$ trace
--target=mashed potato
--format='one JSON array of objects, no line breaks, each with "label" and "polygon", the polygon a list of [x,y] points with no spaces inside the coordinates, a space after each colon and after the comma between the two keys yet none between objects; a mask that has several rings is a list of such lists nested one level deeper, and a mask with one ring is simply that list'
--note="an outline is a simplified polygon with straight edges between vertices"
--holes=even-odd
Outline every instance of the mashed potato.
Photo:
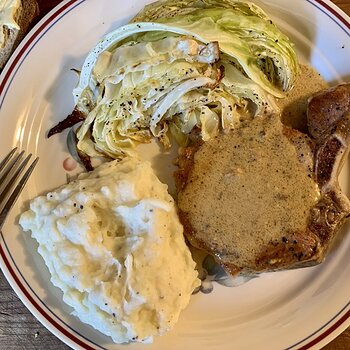
[{"label": "mashed potato", "polygon": [[149,163],[133,159],[125,159],[121,162],[115,161],[104,164],[91,173],[82,175],[76,180],[44,196],[40,196],[31,202],[29,211],[22,214],[20,223],[24,230],[31,230],[33,236],[39,244],[38,250],[44,259],[50,271],[52,283],[63,291],[63,300],[74,309],[73,314],[119,343],[131,341],[146,342],[152,341],[154,335],[161,335],[172,328],[177,321],[180,313],[188,303],[193,289],[199,285],[195,265],[183,237],[183,229],[178,219],[173,200],[167,191],[167,187],[158,180]]}]

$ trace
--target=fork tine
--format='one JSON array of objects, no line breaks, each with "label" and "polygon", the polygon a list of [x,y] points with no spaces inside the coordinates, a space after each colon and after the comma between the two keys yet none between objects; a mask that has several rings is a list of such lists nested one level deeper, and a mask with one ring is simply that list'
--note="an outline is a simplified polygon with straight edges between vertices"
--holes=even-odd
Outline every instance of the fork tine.
[{"label": "fork tine", "polygon": [[0,175],[1,176],[0,181],[0,186],[4,180],[5,181],[6,178],[11,171],[15,167],[22,157],[25,152],[23,150],[22,152],[18,154],[15,158],[11,160],[7,166]]},{"label": "fork tine", "polygon": [[0,213],[0,231],[8,214],[8,212],[9,212],[16,201],[19,195],[23,189],[30,176],[34,169],[39,159],[38,156],[31,164],[20,180],[18,184],[8,199],[1,212]]},{"label": "fork tine", "polygon": [[8,194],[12,188],[13,185],[17,179],[20,174],[24,169],[32,155],[33,154],[29,154],[21,164],[20,164],[15,172],[11,177],[11,178],[8,182],[4,188],[0,193],[0,203],[2,203],[5,199]]},{"label": "fork tine", "polygon": [[17,149],[17,147],[15,147],[1,162],[0,165],[0,173],[2,170],[6,165],[16,151]]}]

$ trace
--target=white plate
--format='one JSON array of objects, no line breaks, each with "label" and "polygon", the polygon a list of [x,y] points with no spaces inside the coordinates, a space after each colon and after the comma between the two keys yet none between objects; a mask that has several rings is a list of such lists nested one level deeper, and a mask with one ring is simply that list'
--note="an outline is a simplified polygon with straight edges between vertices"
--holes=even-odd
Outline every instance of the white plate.
[{"label": "white plate", "polygon": [[[111,343],[110,339],[101,335],[90,327],[83,324],[70,314],[71,309],[63,304],[61,292],[49,284],[49,274],[41,258],[36,252],[36,245],[29,234],[22,233],[17,224],[19,212],[28,206],[28,200],[65,182],[66,176],[61,163],[67,156],[64,134],[47,140],[46,133],[49,128],[72,110],[73,100],[71,92],[77,81],[76,75],[69,69],[80,67],[86,54],[102,35],[124,23],[145,4],[146,0],[127,1],[123,0],[71,0],[63,3],[40,22],[17,50],[1,75],[0,86],[0,157],[4,156],[14,145],[40,156],[39,165],[3,229],[0,240],[0,265],[9,282],[30,311],[52,332],[74,349],[121,349],[125,347]],[[156,339],[153,345],[128,345],[129,349],[226,349],[302,349],[319,348],[334,338],[350,324],[350,244],[349,225],[346,225],[325,263],[316,267],[265,275],[237,288],[228,288],[216,284],[212,293],[194,295],[188,308],[183,312],[175,329],[165,336]],[[331,84],[350,79],[350,19],[328,1],[314,0],[297,0],[291,1],[265,0],[265,8],[279,26],[294,40],[302,60],[310,62]],[[349,188],[347,163],[343,172],[342,186],[348,194]]]}]

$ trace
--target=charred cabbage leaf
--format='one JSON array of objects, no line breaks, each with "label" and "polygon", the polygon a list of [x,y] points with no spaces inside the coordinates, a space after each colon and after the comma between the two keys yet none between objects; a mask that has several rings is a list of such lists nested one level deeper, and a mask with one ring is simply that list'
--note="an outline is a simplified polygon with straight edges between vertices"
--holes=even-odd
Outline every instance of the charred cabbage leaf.
[{"label": "charred cabbage leaf", "polygon": [[137,22],[155,22],[164,23],[179,28],[188,30],[208,42],[217,40],[222,51],[236,61],[238,67],[249,77],[267,91],[277,97],[284,97],[283,93],[291,88],[299,71],[298,59],[291,42],[287,36],[283,34],[262,9],[253,3],[240,1],[228,0],[161,0],[146,6],[132,21]]},{"label": "charred cabbage leaf", "polygon": [[135,154],[136,146],[141,143],[147,143],[156,137],[167,149],[170,145],[171,134],[181,146],[187,145],[192,129],[198,128],[204,141],[218,134],[221,129],[227,131],[236,128],[244,121],[264,113],[274,113],[278,110],[273,97],[284,97],[284,91],[290,89],[298,72],[298,61],[291,42],[272,22],[260,8],[252,3],[230,0],[166,0],[147,5],[130,23],[106,35],[88,54],[81,71],[78,85],[74,91],[76,109],[86,117],[77,131],[78,151],[91,157],[102,156],[117,158]]}]

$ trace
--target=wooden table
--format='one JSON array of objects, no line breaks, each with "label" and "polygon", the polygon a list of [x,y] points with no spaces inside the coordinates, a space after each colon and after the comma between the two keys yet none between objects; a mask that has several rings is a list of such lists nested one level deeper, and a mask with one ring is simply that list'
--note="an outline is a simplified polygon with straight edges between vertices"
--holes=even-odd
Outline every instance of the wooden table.
[{"label": "wooden table", "polygon": [[[30,350],[34,349],[41,350],[51,349],[60,350],[66,350],[70,349],[41,325],[30,313],[23,305],[5,279],[0,270],[0,350],[19,350],[17,349]],[[326,350],[345,350],[350,349],[350,328],[349,328],[329,344],[322,349]],[[38,0],[41,12],[41,16],[45,14],[62,0]],[[343,9],[346,13],[350,15],[350,0],[333,0],[333,2]],[[284,2],[289,0],[280,0]]]}]

